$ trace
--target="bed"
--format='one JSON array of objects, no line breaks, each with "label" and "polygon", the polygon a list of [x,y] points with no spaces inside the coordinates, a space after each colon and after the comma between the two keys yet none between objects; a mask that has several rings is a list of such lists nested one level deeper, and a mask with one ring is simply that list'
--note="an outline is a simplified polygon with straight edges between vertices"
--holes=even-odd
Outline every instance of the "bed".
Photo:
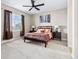
[{"label": "bed", "polygon": [[24,36],[24,43],[26,39],[27,40],[30,40],[40,42],[45,43],[45,47],[47,47],[47,44],[50,39],[51,41],[52,35],[51,34],[52,30],[52,26],[38,26],[37,31],[35,32],[30,33],[26,33]]}]

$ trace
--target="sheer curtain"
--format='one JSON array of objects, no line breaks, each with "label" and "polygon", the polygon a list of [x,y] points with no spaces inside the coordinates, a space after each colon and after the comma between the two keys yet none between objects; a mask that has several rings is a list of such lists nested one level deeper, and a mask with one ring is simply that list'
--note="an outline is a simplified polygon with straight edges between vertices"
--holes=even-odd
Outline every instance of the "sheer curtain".
[{"label": "sheer curtain", "polygon": [[13,34],[13,38],[19,38],[20,36],[20,32],[22,29],[22,20],[21,22],[22,18],[21,15],[14,13],[12,15],[12,28]]}]

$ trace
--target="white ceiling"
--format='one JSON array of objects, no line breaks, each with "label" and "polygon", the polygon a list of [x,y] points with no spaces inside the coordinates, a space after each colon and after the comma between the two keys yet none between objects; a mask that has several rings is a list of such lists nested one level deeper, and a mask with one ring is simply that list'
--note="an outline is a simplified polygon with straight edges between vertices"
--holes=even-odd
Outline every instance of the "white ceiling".
[{"label": "white ceiling", "polygon": [[58,9],[67,8],[67,0],[34,0],[36,1],[35,4],[44,3],[45,5],[37,8],[40,8],[40,11],[35,10],[37,9],[32,9],[31,11],[27,11],[31,8],[29,7],[22,7],[22,5],[31,5],[31,0],[2,0],[1,3],[5,4],[20,10],[30,14],[33,14],[43,12],[54,10]]}]

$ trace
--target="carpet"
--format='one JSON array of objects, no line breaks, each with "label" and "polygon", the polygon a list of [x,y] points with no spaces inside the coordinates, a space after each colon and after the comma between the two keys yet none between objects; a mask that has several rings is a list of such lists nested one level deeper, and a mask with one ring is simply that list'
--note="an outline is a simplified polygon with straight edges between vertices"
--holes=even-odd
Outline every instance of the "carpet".
[{"label": "carpet", "polygon": [[7,43],[1,45],[1,56],[2,58],[0,59],[72,59],[71,55],[70,54],[63,51],[53,49],[42,47],[44,46],[39,46],[34,44],[24,43],[22,39],[20,39]]}]

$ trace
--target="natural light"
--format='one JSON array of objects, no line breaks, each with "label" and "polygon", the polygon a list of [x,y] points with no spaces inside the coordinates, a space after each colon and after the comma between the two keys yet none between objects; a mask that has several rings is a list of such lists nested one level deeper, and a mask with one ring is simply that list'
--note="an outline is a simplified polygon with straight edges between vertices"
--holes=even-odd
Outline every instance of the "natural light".
[{"label": "natural light", "polygon": [[21,15],[12,14],[12,30],[15,31],[20,31],[22,26],[21,21]]}]

